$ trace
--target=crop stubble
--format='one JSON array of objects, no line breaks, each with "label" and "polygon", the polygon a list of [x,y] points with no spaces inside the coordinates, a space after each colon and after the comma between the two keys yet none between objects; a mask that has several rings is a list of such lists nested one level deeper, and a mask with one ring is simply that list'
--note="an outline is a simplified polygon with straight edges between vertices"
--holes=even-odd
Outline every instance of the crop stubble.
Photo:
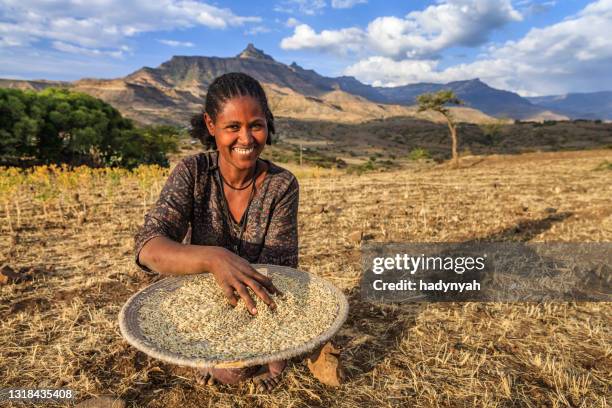
[{"label": "crop stubble", "polygon": [[[291,362],[277,391],[269,395],[249,396],[242,387],[195,387],[192,375],[176,374],[171,365],[145,356],[122,339],[115,319],[127,297],[151,282],[133,264],[133,235],[142,222],[144,192],[133,173],[121,177],[112,198],[102,176],[78,183],[79,205],[64,201],[63,217],[53,200],[47,203],[47,216],[36,196],[42,189],[24,184],[13,197],[21,203],[22,227],[14,216],[15,236],[11,235],[5,221],[6,214],[0,209],[3,228],[0,238],[0,265],[6,263],[15,269],[37,267],[32,281],[0,287],[0,383],[16,386],[65,387],[78,391],[79,399],[108,393],[125,399],[130,406],[182,408],[205,406],[239,407],[336,406],[351,408],[370,405],[430,407],[434,406],[481,407],[551,406],[602,407],[609,405],[611,361],[611,303],[477,303],[377,305],[364,302],[356,292],[361,270],[359,244],[346,238],[355,230],[383,242],[462,242],[466,241],[581,242],[611,241],[612,235],[612,213],[608,202],[612,192],[609,171],[596,170],[604,160],[611,161],[612,150],[545,153],[492,157],[471,166],[465,158],[459,171],[442,166],[359,176],[326,177],[306,174],[307,168],[293,170],[300,180],[300,268],[327,279],[347,294],[351,309],[346,322],[334,338],[342,348],[348,380],[341,388],[329,388],[315,381],[302,364]],[[87,209],[86,222],[78,224],[73,212]],[[154,179],[162,186],[165,174]]]}]

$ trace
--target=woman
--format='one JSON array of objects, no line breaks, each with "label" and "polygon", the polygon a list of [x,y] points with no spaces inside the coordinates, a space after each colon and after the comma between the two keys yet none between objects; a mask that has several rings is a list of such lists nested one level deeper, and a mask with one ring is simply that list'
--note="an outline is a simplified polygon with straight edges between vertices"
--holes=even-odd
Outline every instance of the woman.
[{"label": "woman", "polygon": [[[216,78],[209,87],[203,115],[192,121],[194,132],[205,144],[217,150],[187,157],[177,164],[171,173],[155,205],[145,217],[145,223],[135,237],[136,262],[145,272],[172,275],[211,273],[230,303],[235,306],[239,297],[245,302],[251,314],[257,315],[255,303],[247,291],[247,286],[271,308],[275,308],[274,295],[279,293],[270,279],[253,269],[250,263],[262,263],[298,267],[297,215],[299,190],[297,181],[292,173],[258,157],[274,132],[274,118],[269,108],[264,90],[255,79],[243,73],[229,73]],[[276,361],[267,366],[242,369],[215,369],[198,372],[199,380],[209,382],[214,379],[229,385],[252,376],[260,389],[270,389],[274,387],[286,365],[286,361]]]}]

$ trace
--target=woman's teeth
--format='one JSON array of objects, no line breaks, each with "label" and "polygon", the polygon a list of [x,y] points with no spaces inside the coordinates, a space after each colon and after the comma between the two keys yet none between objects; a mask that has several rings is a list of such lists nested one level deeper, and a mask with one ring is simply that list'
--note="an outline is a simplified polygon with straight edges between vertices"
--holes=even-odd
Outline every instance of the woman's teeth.
[{"label": "woman's teeth", "polygon": [[236,148],[236,147],[232,149],[232,150],[240,154],[247,155],[254,151],[254,147],[246,148]]}]

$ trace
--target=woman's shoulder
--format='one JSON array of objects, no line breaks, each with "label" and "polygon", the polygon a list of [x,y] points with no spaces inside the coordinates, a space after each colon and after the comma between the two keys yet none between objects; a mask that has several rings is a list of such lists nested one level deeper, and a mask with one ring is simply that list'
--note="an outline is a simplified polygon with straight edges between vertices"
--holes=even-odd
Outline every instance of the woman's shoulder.
[{"label": "woman's shoulder", "polygon": [[206,151],[189,155],[181,158],[177,165],[187,169],[192,175],[204,174],[211,170],[215,167],[217,162],[216,157],[217,151]]},{"label": "woman's shoulder", "polygon": [[297,179],[293,173],[286,169],[268,160],[264,160],[268,165],[268,177],[270,177],[270,182],[276,186],[280,188],[285,186],[285,189],[292,188],[298,188],[299,186]]}]

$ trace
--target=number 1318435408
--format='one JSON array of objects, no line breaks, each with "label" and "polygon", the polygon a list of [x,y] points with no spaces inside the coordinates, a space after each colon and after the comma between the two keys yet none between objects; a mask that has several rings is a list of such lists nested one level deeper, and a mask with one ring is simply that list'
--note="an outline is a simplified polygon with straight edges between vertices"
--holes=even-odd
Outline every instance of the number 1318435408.
[{"label": "number 1318435408", "polygon": [[73,390],[67,389],[37,388],[0,388],[0,401],[19,401],[36,402],[65,401],[74,399],[77,395]]}]

